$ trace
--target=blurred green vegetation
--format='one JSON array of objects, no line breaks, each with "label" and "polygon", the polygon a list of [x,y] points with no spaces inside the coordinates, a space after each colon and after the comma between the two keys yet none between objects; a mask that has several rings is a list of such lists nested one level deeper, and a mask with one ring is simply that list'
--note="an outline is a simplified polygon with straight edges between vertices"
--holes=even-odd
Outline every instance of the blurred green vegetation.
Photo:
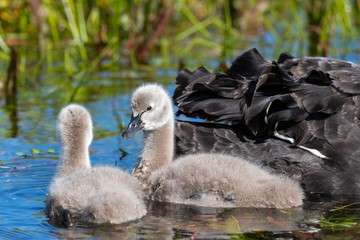
[{"label": "blurred green vegetation", "polygon": [[[130,60],[134,67],[138,63],[148,63],[148,56],[155,56],[185,58],[198,48],[207,50],[207,54],[217,54],[221,60],[233,58],[235,49],[245,49],[247,44],[243,44],[253,37],[263,37],[266,32],[270,32],[277,45],[282,46],[286,39],[302,40],[308,48],[300,50],[307,55],[327,55],[333,43],[334,38],[340,35],[358,37],[360,20],[359,15],[360,0],[306,0],[275,1],[255,0],[244,1],[226,0],[207,0],[203,1],[187,0],[163,0],[159,1],[143,0],[33,0],[1,0],[0,5],[0,58],[9,60],[11,47],[38,45],[40,54],[44,59],[54,48],[60,49],[70,46],[76,47],[76,52],[63,52],[64,61],[76,54],[82,61],[96,65],[104,57],[111,56],[112,60],[118,62],[122,57]],[[92,46],[99,50],[93,55],[88,52]],[[170,60],[166,58],[163,64],[168,65]],[[291,48],[283,49],[291,52]]]}]

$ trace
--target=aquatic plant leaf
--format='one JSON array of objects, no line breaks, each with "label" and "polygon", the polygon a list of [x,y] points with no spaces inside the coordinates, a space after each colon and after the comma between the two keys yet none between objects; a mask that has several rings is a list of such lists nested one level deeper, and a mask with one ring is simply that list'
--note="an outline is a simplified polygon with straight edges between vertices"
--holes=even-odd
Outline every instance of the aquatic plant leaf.
[{"label": "aquatic plant leaf", "polygon": [[55,155],[56,151],[53,149],[49,149],[48,148],[47,153],[54,153]]},{"label": "aquatic plant leaf", "polygon": [[31,150],[32,155],[33,154],[37,154],[41,153],[41,151],[37,149],[33,148]]}]

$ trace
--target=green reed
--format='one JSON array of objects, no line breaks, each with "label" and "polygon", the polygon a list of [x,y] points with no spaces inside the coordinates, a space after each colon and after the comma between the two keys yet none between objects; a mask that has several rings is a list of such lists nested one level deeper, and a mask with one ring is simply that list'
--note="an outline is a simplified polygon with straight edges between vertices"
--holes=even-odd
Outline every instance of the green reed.
[{"label": "green reed", "polygon": [[[192,0],[165,0],[161,1],[141,0],[103,0],[99,1],[73,0],[52,1],[48,0],[3,0],[0,5],[0,61],[9,62],[10,47],[19,49],[19,46],[32,46],[40,42],[46,45],[38,54],[47,56],[36,58],[51,66],[51,60],[62,61],[70,75],[87,68],[92,69],[100,64],[103,59],[109,59],[115,64],[121,59],[127,59],[132,68],[137,68],[143,64],[144,58],[140,61],[137,50],[151,35],[156,27],[156,20],[161,9],[166,6],[172,8],[172,14],[160,35],[147,50],[150,56],[160,55],[164,66],[176,68],[176,59],[197,59],[193,52],[203,52],[223,61],[232,59],[238,54],[236,50],[244,50],[255,45],[248,41],[253,37],[261,38],[268,31],[274,40],[274,52],[288,51],[296,55],[323,55],[334,52],[333,40],[337,37],[352,37],[356,39],[360,34],[358,17],[360,4],[358,0],[322,1],[318,0],[264,1],[259,0],[243,1],[219,0],[196,1]],[[61,60],[52,52],[56,49],[63,49]],[[35,6],[42,9],[43,15],[36,16]],[[19,52],[20,59],[30,59],[20,56],[31,52]],[[27,72],[23,64],[19,74]],[[41,19],[40,24],[36,25],[36,18]],[[94,48],[99,50],[94,56]],[[43,31],[43,36],[37,33]],[[40,35],[45,39],[39,40]]]}]

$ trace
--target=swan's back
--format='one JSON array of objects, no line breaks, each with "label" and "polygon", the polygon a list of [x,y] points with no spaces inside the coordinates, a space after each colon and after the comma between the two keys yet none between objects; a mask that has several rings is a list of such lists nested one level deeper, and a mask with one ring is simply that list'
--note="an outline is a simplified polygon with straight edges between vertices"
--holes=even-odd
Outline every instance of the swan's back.
[{"label": "swan's back", "polygon": [[277,208],[290,208],[302,205],[303,191],[297,182],[289,178],[268,173],[257,166],[246,161],[224,154],[213,154],[201,153],[203,154],[188,155],[178,158],[167,168],[163,168],[153,173],[150,179],[153,189],[150,189],[150,196],[155,200],[187,204],[210,207],[254,207]]},{"label": "swan's back", "polygon": [[[283,53],[278,62],[265,60],[255,48],[246,52],[237,58],[226,74],[212,74],[205,69],[201,67],[192,72],[187,70],[180,72],[177,78],[178,86],[174,94],[174,101],[178,108],[178,112],[190,117],[197,117],[208,120],[221,121],[230,121],[243,123],[260,139],[265,139],[277,133],[292,140],[294,146],[301,146],[318,151],[318,156],[339,159],[334,161],[345,161],[342,156],[360,159],[360,151],[357,147],[360,143],[360,114],[360,81],[356,79],[360,74],[360,66],[339,60],[336,69],[330,72],[323,72],[328,68],[324,67],[337,60],[320,61],[316,58],[301,58],[297,59]],[[314,68],[309,67],[309,61],[314,63]]]},{"label": "swan's back", "polygon": [[279,57],[277,61],[282,69],[291,74],[296,79],[300,79],[310,73],[322,72],[330,78],[333,86],[345,93],[354,94],[359,94],[360,88],[360,65],[348,61],[342,60],[323,57],[301,57],[297,58],[288,53],[284,52]]}]

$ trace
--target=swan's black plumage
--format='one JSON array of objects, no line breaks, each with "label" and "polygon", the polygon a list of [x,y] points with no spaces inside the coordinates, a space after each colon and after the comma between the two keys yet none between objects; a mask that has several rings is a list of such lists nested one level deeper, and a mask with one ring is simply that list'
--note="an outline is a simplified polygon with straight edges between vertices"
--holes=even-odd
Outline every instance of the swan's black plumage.
[{"label": "swan's black plumage", "polygon": [[232,126],[223,124],[207,123],[180,121],[176,121],[175,135],[177,148],[175,153],[178,155],[189,154],[199,152],[212,152],[228,154],[241,157],[249,161],[266,168],[272,172],[279,174],[284,174],[302,182],[304,177],[307,173],[304,165],[318,165],[319,159],[318,157],[302,149],[294,148],[284,143],[282,140],[271,138],[264,142],[256,142],[255,136],[244,127],[238,124]]},{"label": "swan's black plumage", "polygon": [[[241,138],[235,139],[216,139],[216,133],[211,134],[196,143],[199,150],[208,151],[214,150],[209,146],[224,141],[221,147],[226,151],[235,151],[231,148],[241,149],[234,152],[252,161],[257,157],[266,165],[269,158],[264,156],[258,148],[266,145],[275,151],[278,158],[290,154],[306,154],[302,149],[290,148],[287,144],[283,150],[277,146],[286,144],[281,141],[275,141],[272,137],[277,134],[293,140],[292,146],[313,149],[321,158],[308,154],[299,162],[297,166],[302,175],[302,181],[310,191],[315,191],[336,194],[360,194],[360,66],[347,61],[317,57],[308,57],[296,58],[287,53],[282,53],[276,62],[264,59],[256,49],[251,49],[237,58],[225,74],[213,74],[201,67],[192,72],[188,70],[181,71],[176,80],[178,86],[174,93],[174,101],[178,108],[178,114],[214,121],[228,121],[243,127],[230,126],[223,128],[218,125],[212,127],[228,131],[236,129],[242,133],[246,132],[252,134],[252,138],[244,142]],[[245,153],[242,149],[258,149],[251,152],[254,156]],[[190,134],[185,130],[176,134],[180,136]],[[287,175],[292,175],[291,170],[283,170]],[[188,141],[188,148],[193,150],[193,145]],[[298,156],[292,156],[290,162],[294,162]],[[180,151],[186,151],[185,144]],[[275,155],[269,159],[276,159]]]}]

